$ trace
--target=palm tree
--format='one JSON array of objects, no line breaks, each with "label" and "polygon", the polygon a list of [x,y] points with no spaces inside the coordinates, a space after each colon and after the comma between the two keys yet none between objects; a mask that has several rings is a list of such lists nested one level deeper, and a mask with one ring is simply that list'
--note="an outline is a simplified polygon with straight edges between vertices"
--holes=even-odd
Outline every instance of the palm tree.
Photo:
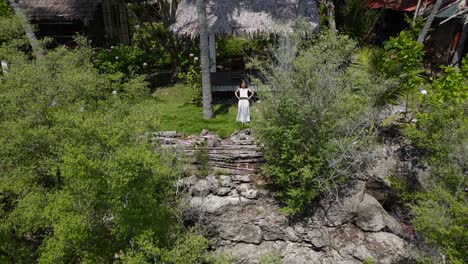
[{"label": "palm tree", "polygon": [[337,32],[336,31],[335,12],[335,7],[333,1],[334,0],[325,0],[324,3],[326,7],[327,11],[327,15],[329,24],[329,30],[333,33]]},{"label": "palm tree", "polygon": [[432,11],[427,20],[418,38],[418,42],[423,43],[424,40],[429,31],[429,30],[434,19],[436,14],[440,8],[444,0],[437,0]]},{"label": "palm tree", "polygon": [[367,3],[367,0],[345,0],[339,8],[338,15],[339,13],[339,19],[341,23],[340,28],[343,32],[357,39],[362,42],[367,38],[376,23],[379,16],[377,11],[373,9],[366,7]]},{"label": "palm tree", "polygon": [[202,82],[203,104],[203,117],[206,119],[210,119],[214,117],[214,116],[211,104],[212,103],[211,84],[210,72],[209,67],[209,42],[207,20],[206,9],[206,5],[205,0],[197,0],[197,7],[199,28],[200,44],[200,53],[202,73]]},{"label": "palm tree", "polygon": [[33,52],[33,53],[37,59],[42,59],[44,55],[44,51],[42,47],[35,34],[35,33],[26,16],[22,10],[18,3],[17,3],[13,0],[9,0],[9,2],[15,13],[21,20],[21,23],[26,36],[32,48]]}]

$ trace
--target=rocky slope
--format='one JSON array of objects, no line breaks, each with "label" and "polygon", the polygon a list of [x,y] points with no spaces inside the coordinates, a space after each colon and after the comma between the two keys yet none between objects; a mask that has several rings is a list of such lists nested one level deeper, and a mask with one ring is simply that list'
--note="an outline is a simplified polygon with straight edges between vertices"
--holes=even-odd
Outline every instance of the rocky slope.
[{"label": "rocky slope", "polygon": [[176,132],[167,132],[156,134],[157,139],[164,145],[180,148],[191,161],[189,170],[200,173],[207,176],[190,176],[179,181],[178,188],[186,189],[186,220],[210,239],[214,252],[233,254],[239,263],[259,263],[264,256],[277,256],[284,263],[363,263],[366,259],[376,263],[402,263],[409,260],[412,254],[411,233],[405,226],[386,212],[381,203],[386,200],[390,190],[387,175],[408,169],[410,162],[401,160],[397,154],[400,150],[398,146],[383,145],[372,155],[374,164],[371,170],[364,172],[358,177],[341,193],[334,197],[323,199],[315,205],[309,216],[293,221],[279,211],[280,207],[269,188],[270,179],[259,172],[263,159],[248,130],[232,135],[230,139],[223,140],[205,131],[200,135],[182,139]]}]

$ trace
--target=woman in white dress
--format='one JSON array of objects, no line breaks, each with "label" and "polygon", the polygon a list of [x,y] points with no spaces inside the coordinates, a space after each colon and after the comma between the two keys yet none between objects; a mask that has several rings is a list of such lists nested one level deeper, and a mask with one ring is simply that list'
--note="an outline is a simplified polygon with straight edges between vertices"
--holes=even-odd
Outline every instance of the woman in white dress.
[{"label": "woman in white dress", "polygon": [[[250,111],[249,107],[250,105],[249,101],[252,96],[254,95],[254,91],[249,88],[248,87],[247,83],[243,80],[240,85],[238,89],[235,92],[235,96],[239,99],[238,104],[237,122],[241,122],[243,124],[250,122]],[[250,95],[249,97],[249,93],[250,91]]]}]

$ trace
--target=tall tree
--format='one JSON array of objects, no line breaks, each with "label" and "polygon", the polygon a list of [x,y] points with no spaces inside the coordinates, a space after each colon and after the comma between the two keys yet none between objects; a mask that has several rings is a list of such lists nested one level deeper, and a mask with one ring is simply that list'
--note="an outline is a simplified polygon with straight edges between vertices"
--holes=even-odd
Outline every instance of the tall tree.
[{"label": "tall tree", "polygon": [[335,12],[335,8],[334,4],[332,0],[325,0],[324,2],[327,8],[327,14],[329,21],[329,28],[332,33],[336,32]]},{"label": "tall tree", "polygon": [[419,36],[417,41],[421,43],[423,43],[423,42],[425,38],[428,33],[436,14],[439,10],[444,0],[437,0],[432,11],[431,12]]},{"label": "tall tree", "polygon": [[[177,78],[179,71],[180,62],[179,57],[180,53],[187,53],[191,47],[192,41],[189,39],[178,36],[169,29],[171,25],[175,23],[176,17],[176,11],[180,0],[158,0],[154,1],[144,0],[125,0],[129,5],[128,11],[130,16],[137,21],[140,26],[170,54],[171,60],[172,79],[174,82]],[[163,26],[161,27],[157,26],[158,21]]]},{"label": "tall tree", "polygon": [[200,46],[200,53],[202,73],[202,81],[203,103],[203,117],[206,119],[210,119],[214,117],[213,111],[211,105],[212,101],[211,82],[209,64],[209,37],[206,10],[206,4],[205,0],[197,0],[198,24],[199,28]]}]

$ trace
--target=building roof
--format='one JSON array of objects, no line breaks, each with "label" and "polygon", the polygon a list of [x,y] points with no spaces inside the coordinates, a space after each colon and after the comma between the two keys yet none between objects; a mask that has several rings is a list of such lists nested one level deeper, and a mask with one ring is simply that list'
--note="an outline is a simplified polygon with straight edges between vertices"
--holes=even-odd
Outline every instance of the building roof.
[{"label": "building roof", "polygon": [[[415,11],[417,6],[418,0],[369,0],[368,3],[368,7],[375,9],[383,8],[386,9],[404,11],[410,12]],[[435,0],[426,0],[428,1],[423,1],[422,5],[428,5],[432,4]]]},{"label": "building roof", "polygon": [[[246,35],[251,36],[260,33],[285,34],[293,31],[297,14],[297,10],[298,0],[207,0],[207,8],[208,28],[209,32],[219,35]],[[195,38],[198,34],[198,18],[196,4],[196,0],[182,0],[179,4],[176,15],[176,22],[171,28],[176,34],[188,36]],[[319,18],[317,8],[316,0],[306,0],[306,10],[305,19],[311,25],[313,29],[317,29],[319,24]]]},{"label": "building roof", "polygon": [[21,7],[26,10],[30,19],[34,21],[55,20],[91,20],[95,13],[101,1],[99,0],[17,0]]},{"label": "building roof", "polygon": [[[417,6],[418,0],[368,0],[368,8],[378,9],[382,8],[386,9],[402,11],[411,12],[415,11]],[[446,14],[438,15],[448,8],[451,10],[445,13],[450,13],[454,10],[458,10],[459,3],[463,2],[465,4],[464,0],[444,0],[438,12],[436,17],[444,17]],[[434,5],[433,4],[437,1],[433,0],[426,0],[421,2],[421,10],[424,10],[424,13],[430,13]]]}]

